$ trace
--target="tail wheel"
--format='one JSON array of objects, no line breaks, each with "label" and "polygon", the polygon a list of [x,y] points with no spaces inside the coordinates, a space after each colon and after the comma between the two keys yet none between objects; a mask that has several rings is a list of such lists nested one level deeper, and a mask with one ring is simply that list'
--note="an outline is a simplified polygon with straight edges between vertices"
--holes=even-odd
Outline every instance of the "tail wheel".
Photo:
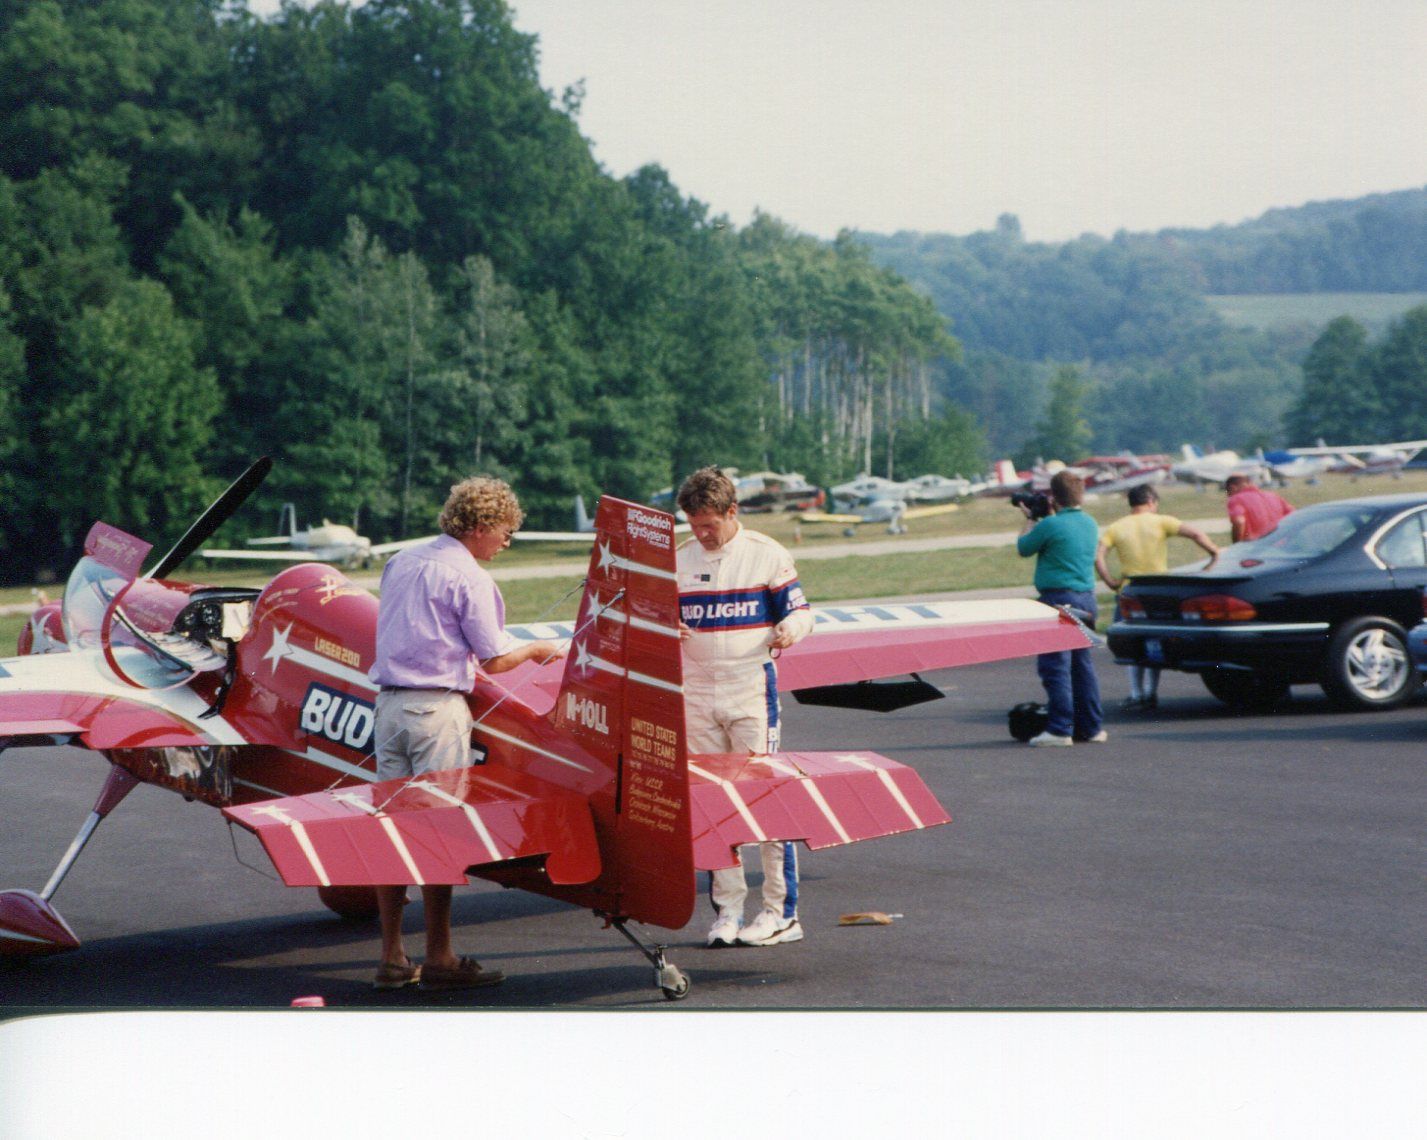
[{"label": "tail wheel", "polygon": [[1406,701],[1417,689],[1420,679],[1412,662],[1404,631],[1396,623],[1384,618],[1368,617],[1353,620],[1339,628],[1330,642],[1324,661],[1322,687],[1331,700],[1346,708],[1362,710],[1392,708]]},{"label": "tail wheel", "polygon": [[1245,711],[1267,711],[1286,696],[1290,686],[1283,678],[1270,674],[1221,668],[1204,670],[1201,676],[1206,687],[1212,695],[1230,707]]}]

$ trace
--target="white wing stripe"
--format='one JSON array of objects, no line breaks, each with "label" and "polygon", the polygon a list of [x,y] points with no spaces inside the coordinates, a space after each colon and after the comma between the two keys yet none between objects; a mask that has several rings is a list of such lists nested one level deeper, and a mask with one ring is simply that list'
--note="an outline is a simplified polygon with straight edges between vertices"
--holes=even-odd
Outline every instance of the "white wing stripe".
[{"label": "white wing stripe", "polygon": [[331,886],[330,879],[303,825],[289,816],[283,808],[272,805],[259,805],[253,809],[255,814],[266,815],[287,826],[304,854],[322,886]]},{"label": "white wing stripe", "polygon": [[757,842],[768,842],[766,834],[750,811],[733,783],[712,774],[691,763],[687,766],[690,772],[698,775],[702,778],[720,785],[732,805],[753,832]]},{"label": "white wing stripe", "polygon": [[419,886],[426,884],[402,838],[396,828],[393,820],[389,816],[381,815],[379,821],[411,875],[415,884]]},{"label": "white wing stripe", "polygon": [[492,861],[500,861],[502,857],[490,833],[473,806],[457,798],[434,784],[422,781],[417,781],[412,784],[449,803],[462,809],[476,834],[487,850]]},{"label": "white wing stripe", "polygon": [[918,830],[923,829],[925,825],[908,801],[887,770],[854,755],[838,755],[836,758],[852,765],[876,772],[881,782]]}]

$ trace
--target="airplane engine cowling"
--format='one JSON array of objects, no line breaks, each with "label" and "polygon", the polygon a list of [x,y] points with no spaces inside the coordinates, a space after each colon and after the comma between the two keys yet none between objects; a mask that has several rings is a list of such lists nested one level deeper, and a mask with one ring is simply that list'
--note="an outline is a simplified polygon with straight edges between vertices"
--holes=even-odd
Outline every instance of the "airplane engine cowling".
[{"label": "airplane engine cowling", "polygon": [[373,661],[378,603],[375,596],[326,564],[306,563],[281,571],[255,601],[251,626],[239,645],[238,676],[228,704],[234,722],[255,742],[302,750],[315,746],[350,763],[362,763],[370,756],[375,688],[366,677]]}]

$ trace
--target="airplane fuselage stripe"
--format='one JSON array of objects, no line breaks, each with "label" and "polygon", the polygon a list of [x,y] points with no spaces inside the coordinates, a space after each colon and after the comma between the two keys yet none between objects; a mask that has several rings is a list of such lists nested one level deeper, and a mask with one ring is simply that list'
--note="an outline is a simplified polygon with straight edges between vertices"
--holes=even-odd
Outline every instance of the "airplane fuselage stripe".
[{"label": "airplane fuselage stripe", "polygon": [[478,727],[480,732],[584,772],[591,772],[588,767],[558,754],[542,748],[528,741],[483,724]]}]

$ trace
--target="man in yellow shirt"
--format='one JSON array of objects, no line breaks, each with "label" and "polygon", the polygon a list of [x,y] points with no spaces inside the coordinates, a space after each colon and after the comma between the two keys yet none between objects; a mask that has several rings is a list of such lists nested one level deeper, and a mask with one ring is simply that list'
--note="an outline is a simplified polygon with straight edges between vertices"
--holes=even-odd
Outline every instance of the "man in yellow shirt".
[{"label": "man in yellow shirt", "polygon": [[[1176,518],[1158,514],[1158,497],[1152,485],[1142,485],[1130,489],[1127,494],[1131,513],[1105,528],[1101,534],[1095,557],[1095,569],[1102,581],[1117,593],[1127,581],[1137,576],[1166,572],[1168,568],[1168,538],[1178,535],[1194,542],[1210,556],[1205,568],[1213,566],[1219,554],[1219,547],[1199,529]],[[1160,669],[1150,666],[1135,664],[1130,666],[1130,696],[1120,707],[1136,710],[1156,708]],[[1105,556],[1112,547],[1118,553],[1121,577],[1115,578],[1109,571]],[[1118,597],[1115,618],[1120,617]]]}]

